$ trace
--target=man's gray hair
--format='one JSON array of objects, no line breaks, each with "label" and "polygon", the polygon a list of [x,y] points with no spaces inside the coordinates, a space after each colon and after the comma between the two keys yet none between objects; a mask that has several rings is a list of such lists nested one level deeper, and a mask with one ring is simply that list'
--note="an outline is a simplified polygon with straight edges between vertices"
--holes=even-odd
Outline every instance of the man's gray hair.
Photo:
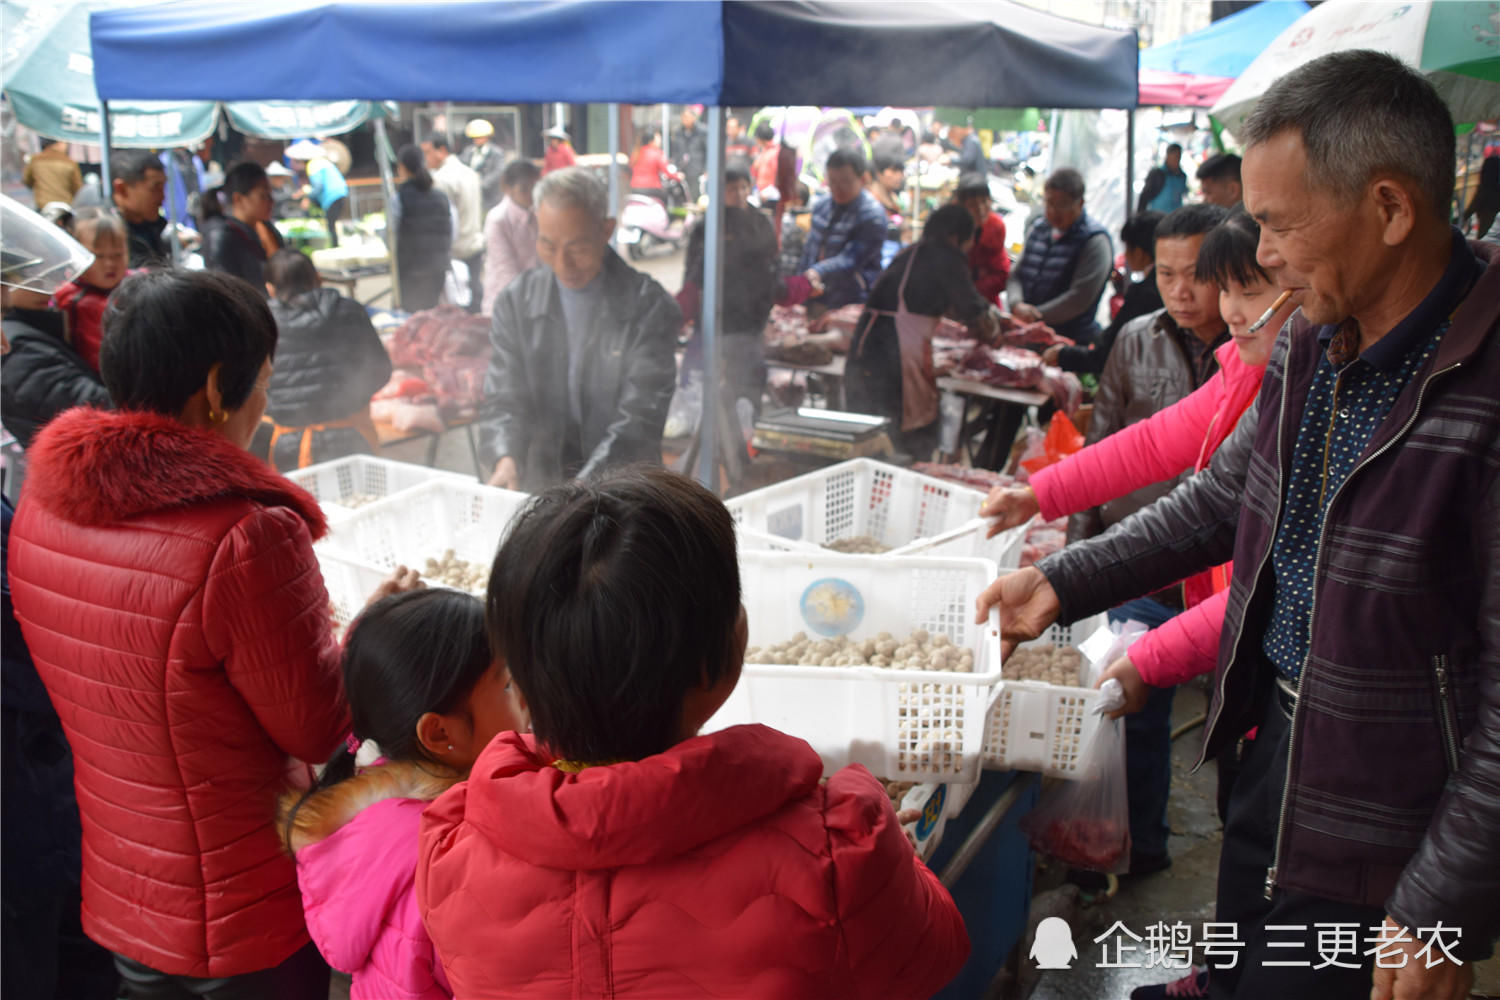
[{"label": "man's gray hair", "polygon": [[598,221],[603,222],[608,216],[608,189],[586,169],[579,167],[570,167],[549,173],[540,180],[534,190],[534,200],[538,206],[545,202],[558,206],[567,206],[581,209]]},{"label": "man's gray hair", "polygon": [[1046,180],[1044,184],[1044,189],[1051,189],[1059,191],[1075,201],[1083,198],[1085,191],[1085,182],[1080,172],[1074,168],[1064,167],[1053,172]]},{"label": "man's gray hair", "polygon": [[1420,196],[1428,201],[1427,211],[1447,220],[1455,181],[1456,142],[1452,117],[1435,88],[1419,73],[1391,55],[1369,50],[1352,50],[1325,55],[1285,75],[1264,93],[1239,133],[1247,149],[1291,129],[1299,133],[1305,148],[1311,182],[1348,200],[1359,197],[1377,175],[1389,173],[1410,181]]}]

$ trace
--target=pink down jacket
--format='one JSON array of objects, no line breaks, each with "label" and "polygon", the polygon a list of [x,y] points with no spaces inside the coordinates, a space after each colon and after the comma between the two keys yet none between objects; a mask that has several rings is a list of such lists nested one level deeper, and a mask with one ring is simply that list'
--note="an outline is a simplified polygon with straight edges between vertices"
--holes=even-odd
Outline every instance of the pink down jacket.
[{"label": "pink down jacket", "polygon": [[[1052,521],[1190,470],[1203,469],[1258,393],[1265,367],[1246,365],[1231,341],[1215,351],[1220,369],[1207,383],[1179,402],[1121,430],[1031,477],[1030,483],[1045,519]],[[1228,565],[1183,581],[1188,611],[1149,633],[1130,648],[1130,658],[1147,684],[1167,688],[1214,669],[1226,602]]]}]

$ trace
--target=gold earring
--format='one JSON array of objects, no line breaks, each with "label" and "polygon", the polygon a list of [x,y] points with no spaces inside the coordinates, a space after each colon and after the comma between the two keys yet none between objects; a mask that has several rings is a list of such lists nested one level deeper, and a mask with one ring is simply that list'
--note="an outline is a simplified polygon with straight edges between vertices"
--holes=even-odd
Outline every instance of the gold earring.
[{"label": "gold earring", "polygon": [[208,416],[211,423],[220,423],[227,422],[228,416],[228,412],[218,412],[210,408]]}]

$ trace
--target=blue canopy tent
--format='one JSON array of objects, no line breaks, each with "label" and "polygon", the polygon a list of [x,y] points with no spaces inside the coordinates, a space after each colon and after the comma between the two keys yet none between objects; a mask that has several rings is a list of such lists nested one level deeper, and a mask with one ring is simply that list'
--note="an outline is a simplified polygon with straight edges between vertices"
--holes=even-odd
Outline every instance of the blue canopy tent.
[{"label": "blue canopy tent", "polygon": [[[709,104],[711,209],[707,215],[703,339],[706,371],[717,371],[720,320],[723,132],[722,107],[730,105],[857,104],[1135,108],[1138,99],[1136,33],[1092,27],[1003,0],[979,5],[951,2],[699,2],[560,0],[308,3],[304,0],[270,0],[254,4],[189,1],[98,12],[90,20],[99,99],[336,100],[689,103]],[[706,379],[700,477],[716,486],[716,379]],[[172,73],[141,72],[141,67],[166,65]]]}]

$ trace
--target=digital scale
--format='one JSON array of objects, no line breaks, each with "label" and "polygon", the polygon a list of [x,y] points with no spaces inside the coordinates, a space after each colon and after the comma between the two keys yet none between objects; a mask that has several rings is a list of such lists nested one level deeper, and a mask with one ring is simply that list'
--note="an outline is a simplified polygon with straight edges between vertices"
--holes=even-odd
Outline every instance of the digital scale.
[{"label": "digital scale", "polygon": [[888,433],[889,419],[862,414],[813,408],[800,407],[793,409],[768,410],[755,422],[752,443],[755,450],[813,456],[837,461],[858,458],[891,455],[893,449]]}]

